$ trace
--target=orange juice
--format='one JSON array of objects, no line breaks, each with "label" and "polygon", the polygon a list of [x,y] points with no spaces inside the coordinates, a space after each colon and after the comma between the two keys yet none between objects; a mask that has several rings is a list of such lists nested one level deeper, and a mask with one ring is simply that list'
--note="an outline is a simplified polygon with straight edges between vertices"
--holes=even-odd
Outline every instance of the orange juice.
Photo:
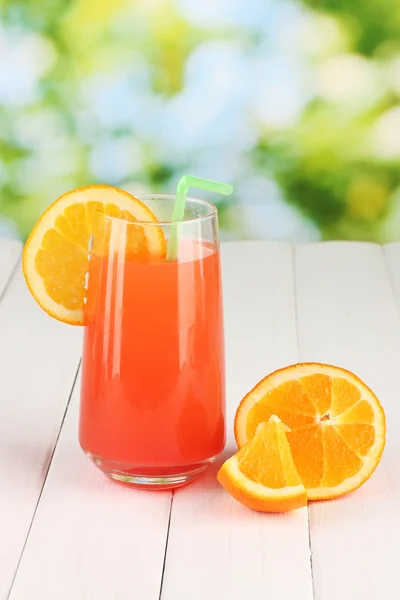
[{"label": "orange juice", "polygon": [[80,426],[80,442],[83,448],[105,472],[128,472],[138,476],[143,473],[161,476],[187,471],[208,463],[223,449],[225,438],[224,412],[225,396],[224,345],[219,251],[213,244],[182,240],[179,261],[171,262],[155,257],[144,262],[135,257],[113,258],[92,256],[90,262],[82,372],[82,388]]}]

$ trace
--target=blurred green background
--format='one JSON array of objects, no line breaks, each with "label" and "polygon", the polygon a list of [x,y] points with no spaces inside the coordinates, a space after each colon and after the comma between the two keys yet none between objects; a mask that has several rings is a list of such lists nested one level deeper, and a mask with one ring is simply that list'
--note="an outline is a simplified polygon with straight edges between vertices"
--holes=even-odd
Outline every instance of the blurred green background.
[{"label": "blurred green background", "polygon": [[235,184],[235,196],[219,201],[223,237],[301,240],[346,239],[385,241],[400,239],[400,4],[398,0],[135,0],[0,0],[0,236],[25,238],[43,209],[61,193],[84,184],[103,181],[136,192],[172,192],[180,175],[186,172]]}]

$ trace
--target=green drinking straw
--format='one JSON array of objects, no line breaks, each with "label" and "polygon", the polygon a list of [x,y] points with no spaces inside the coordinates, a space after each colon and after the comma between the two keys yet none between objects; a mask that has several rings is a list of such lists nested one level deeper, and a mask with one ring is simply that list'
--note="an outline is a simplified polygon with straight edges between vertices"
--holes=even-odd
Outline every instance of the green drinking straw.
[{"label": "green drinking straw", "polygon": [[233,186],[229,184],[201,178],[187,174],[182,176],[178,183],[176,197],[174,206],[171,226],[166,259],[169,261],[177,259],[179,238],[179,224],[184,218],[186,200],[189,187],[194,187],[226,195],[230,195],[233,191]]}]

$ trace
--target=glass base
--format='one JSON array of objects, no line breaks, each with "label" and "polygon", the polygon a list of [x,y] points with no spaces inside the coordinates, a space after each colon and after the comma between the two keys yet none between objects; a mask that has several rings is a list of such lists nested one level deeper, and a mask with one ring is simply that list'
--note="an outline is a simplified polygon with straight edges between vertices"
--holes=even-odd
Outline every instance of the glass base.
[{"label": "glass base", "polygon": [[88,451],[84,450],[89,459],[106,475],[117,482],[122,483],[134,488],[153,490],[167,490],[183,486],[190,483],[199,477],[214,461],[216,457],[198,463],[173,467],[133,467],[125,463],[121,463],[105,459]]}]

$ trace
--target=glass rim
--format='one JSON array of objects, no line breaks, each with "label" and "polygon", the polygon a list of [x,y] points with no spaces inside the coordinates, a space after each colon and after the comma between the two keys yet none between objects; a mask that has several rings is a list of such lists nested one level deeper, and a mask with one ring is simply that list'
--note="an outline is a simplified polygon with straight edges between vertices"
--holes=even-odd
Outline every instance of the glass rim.
[{"label": "glass rim", "polygon": [[[180,224],[202,222],[215,218],[217,216],[218,210],[216,206],[210,201],[202,199],[198,199],[191,197],[187,197],[187,201],[192,201],[201,205],[209,207],[210,211],[209,214],[201,216],[175,221],[170,220],[166,221],[160,221],[140,220],[130,221],[127,219],[102,213],[100,209],[96,209],[99,215],[105,219],[110,221],[124,223],[124,224],[146,226],[150,225],[157,226],[170,226],[174,224]],[[177,194],[138,194],[133,196],[141,202],[146,199],[175,199]]]}]

